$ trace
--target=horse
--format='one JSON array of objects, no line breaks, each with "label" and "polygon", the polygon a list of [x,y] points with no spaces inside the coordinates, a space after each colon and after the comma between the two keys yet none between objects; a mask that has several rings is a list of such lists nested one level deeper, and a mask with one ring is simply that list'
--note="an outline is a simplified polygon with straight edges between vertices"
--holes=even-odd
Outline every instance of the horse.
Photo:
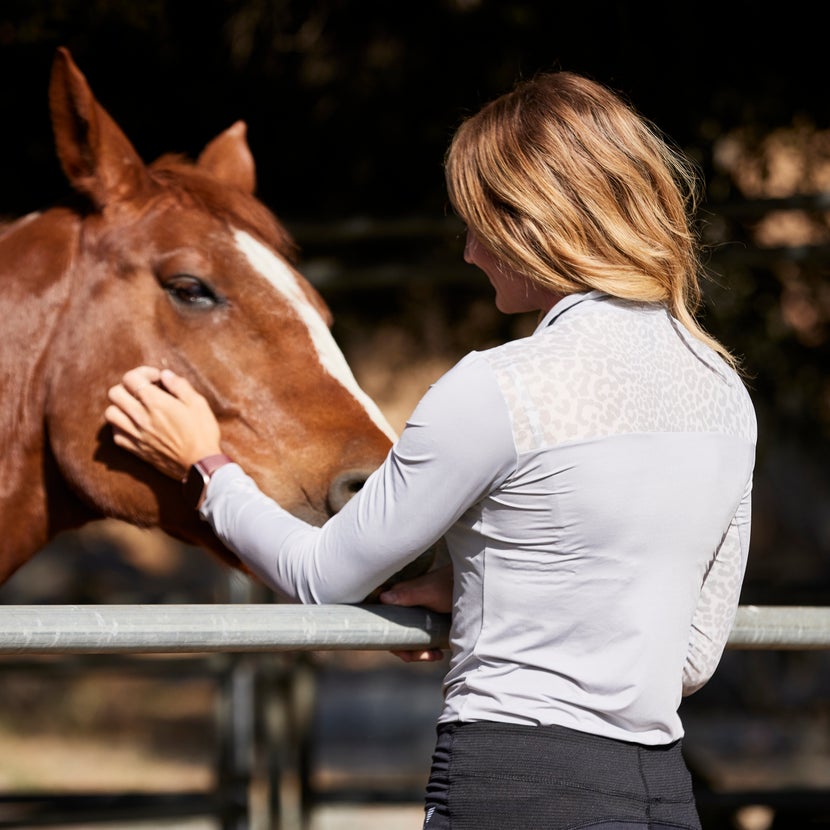
[{"label": "horse", "polygon": [[245,567],[185,502],[179,484],[115,446],[103,417],[109,388],[136,364],[166,366],[185,376],[206,396],[221,424],[224,450],[242,465],[263,490],[296,516],[318,525],[340,509],[386,456],[396,435],[384,416],[358,385],[331,332],[332,316],[323,298],[297,269],[298,248],[284,224],[255,196],[256,174],[245,121],[238,121],[209,142],[194,161],[171,152],[146,165],[120,127],[99,102],[68,50],[61,46],[54,55],[47,97],[58,158],[71,190],[66,201],[0,227],[0,444],[0,585],[56,535],[100,518],[118,519],[143,528],[155,528],[219,557],[228,566],[244,572]]}]

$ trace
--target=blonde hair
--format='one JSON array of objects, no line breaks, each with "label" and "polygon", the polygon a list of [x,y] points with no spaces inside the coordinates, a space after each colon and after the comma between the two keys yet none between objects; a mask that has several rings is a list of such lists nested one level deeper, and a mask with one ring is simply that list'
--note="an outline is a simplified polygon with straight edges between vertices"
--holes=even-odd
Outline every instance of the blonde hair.
[{"label": "blonde hair", "polygon": [[694,166],[651,124],[612,91],[584,77],[565,71],[544,74],[523,82],[463,122],[454,135],[445,162],[448,193],[455,212],[504,264],[558,294],[597,289],[622,299],[662,303],[695,336],[735,365],[735,360],[718,341],[702,329],[695,316],[701,302],[699,249],[691,218],[697,206],[698,180]]}]

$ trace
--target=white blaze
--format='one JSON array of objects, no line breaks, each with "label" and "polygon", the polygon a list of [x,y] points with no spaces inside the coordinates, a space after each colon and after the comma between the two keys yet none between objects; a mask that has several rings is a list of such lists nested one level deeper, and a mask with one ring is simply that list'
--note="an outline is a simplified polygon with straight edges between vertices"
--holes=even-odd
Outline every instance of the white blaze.
[{"label": "white blaze", "polygon": [[254,268],[283,296],[287,299],[307,328],[321,365],[331,375],[356,399],[379,428],[393,441],[397,438],[395,432],[372,399],[360,388],[345,358],[330,332],[326,323],[304,293],[292,269],[269,249],[245,232],[236,231],[234,235],[238,247]]}]

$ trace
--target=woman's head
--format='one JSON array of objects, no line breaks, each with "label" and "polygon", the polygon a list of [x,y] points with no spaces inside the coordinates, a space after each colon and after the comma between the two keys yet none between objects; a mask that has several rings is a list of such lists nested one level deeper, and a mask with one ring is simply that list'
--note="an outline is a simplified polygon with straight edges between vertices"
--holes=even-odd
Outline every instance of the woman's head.
[{"label": "woman's head", "polygon": [[698,249],[690,218],[695,206],[697,180],[692,165],[667,142],[658,130],[609,89],[569,71],[540,75],[517,86],[465,121],[456,132],[446,158],[447,185],[452,206],[465,223],[504,265],[559,294],[596,289],[625,299],[666,303],[686,327],[725,354],[723,349],[700,330],[693,316],[700,299]]},{"label": "woman's head", "polygon": [[496,257],[488,247],[482,243],[472,229],[468,229],[464,252],[464,260],[468,263],[476,266],[487,276],[495,292],[495,304],[500,311],[509,314],[537,311],[544,314],[564,296],[561,292],[557,292],[537,281],[528,278],[509,267],[503,261]]}]

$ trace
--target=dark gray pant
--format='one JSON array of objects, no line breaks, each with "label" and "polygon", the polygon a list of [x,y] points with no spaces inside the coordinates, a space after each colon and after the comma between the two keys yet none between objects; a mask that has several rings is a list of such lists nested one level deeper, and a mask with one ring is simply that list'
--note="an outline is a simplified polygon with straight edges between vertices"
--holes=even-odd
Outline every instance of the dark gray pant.
[{"label": "dark gray pant", "polygon": [[560,727],[535,727],[493,723],[441,724],[426,795],[424,830],[700,830],[689,773],[682,756],[681,742],[655,747],[617,741]]}]

